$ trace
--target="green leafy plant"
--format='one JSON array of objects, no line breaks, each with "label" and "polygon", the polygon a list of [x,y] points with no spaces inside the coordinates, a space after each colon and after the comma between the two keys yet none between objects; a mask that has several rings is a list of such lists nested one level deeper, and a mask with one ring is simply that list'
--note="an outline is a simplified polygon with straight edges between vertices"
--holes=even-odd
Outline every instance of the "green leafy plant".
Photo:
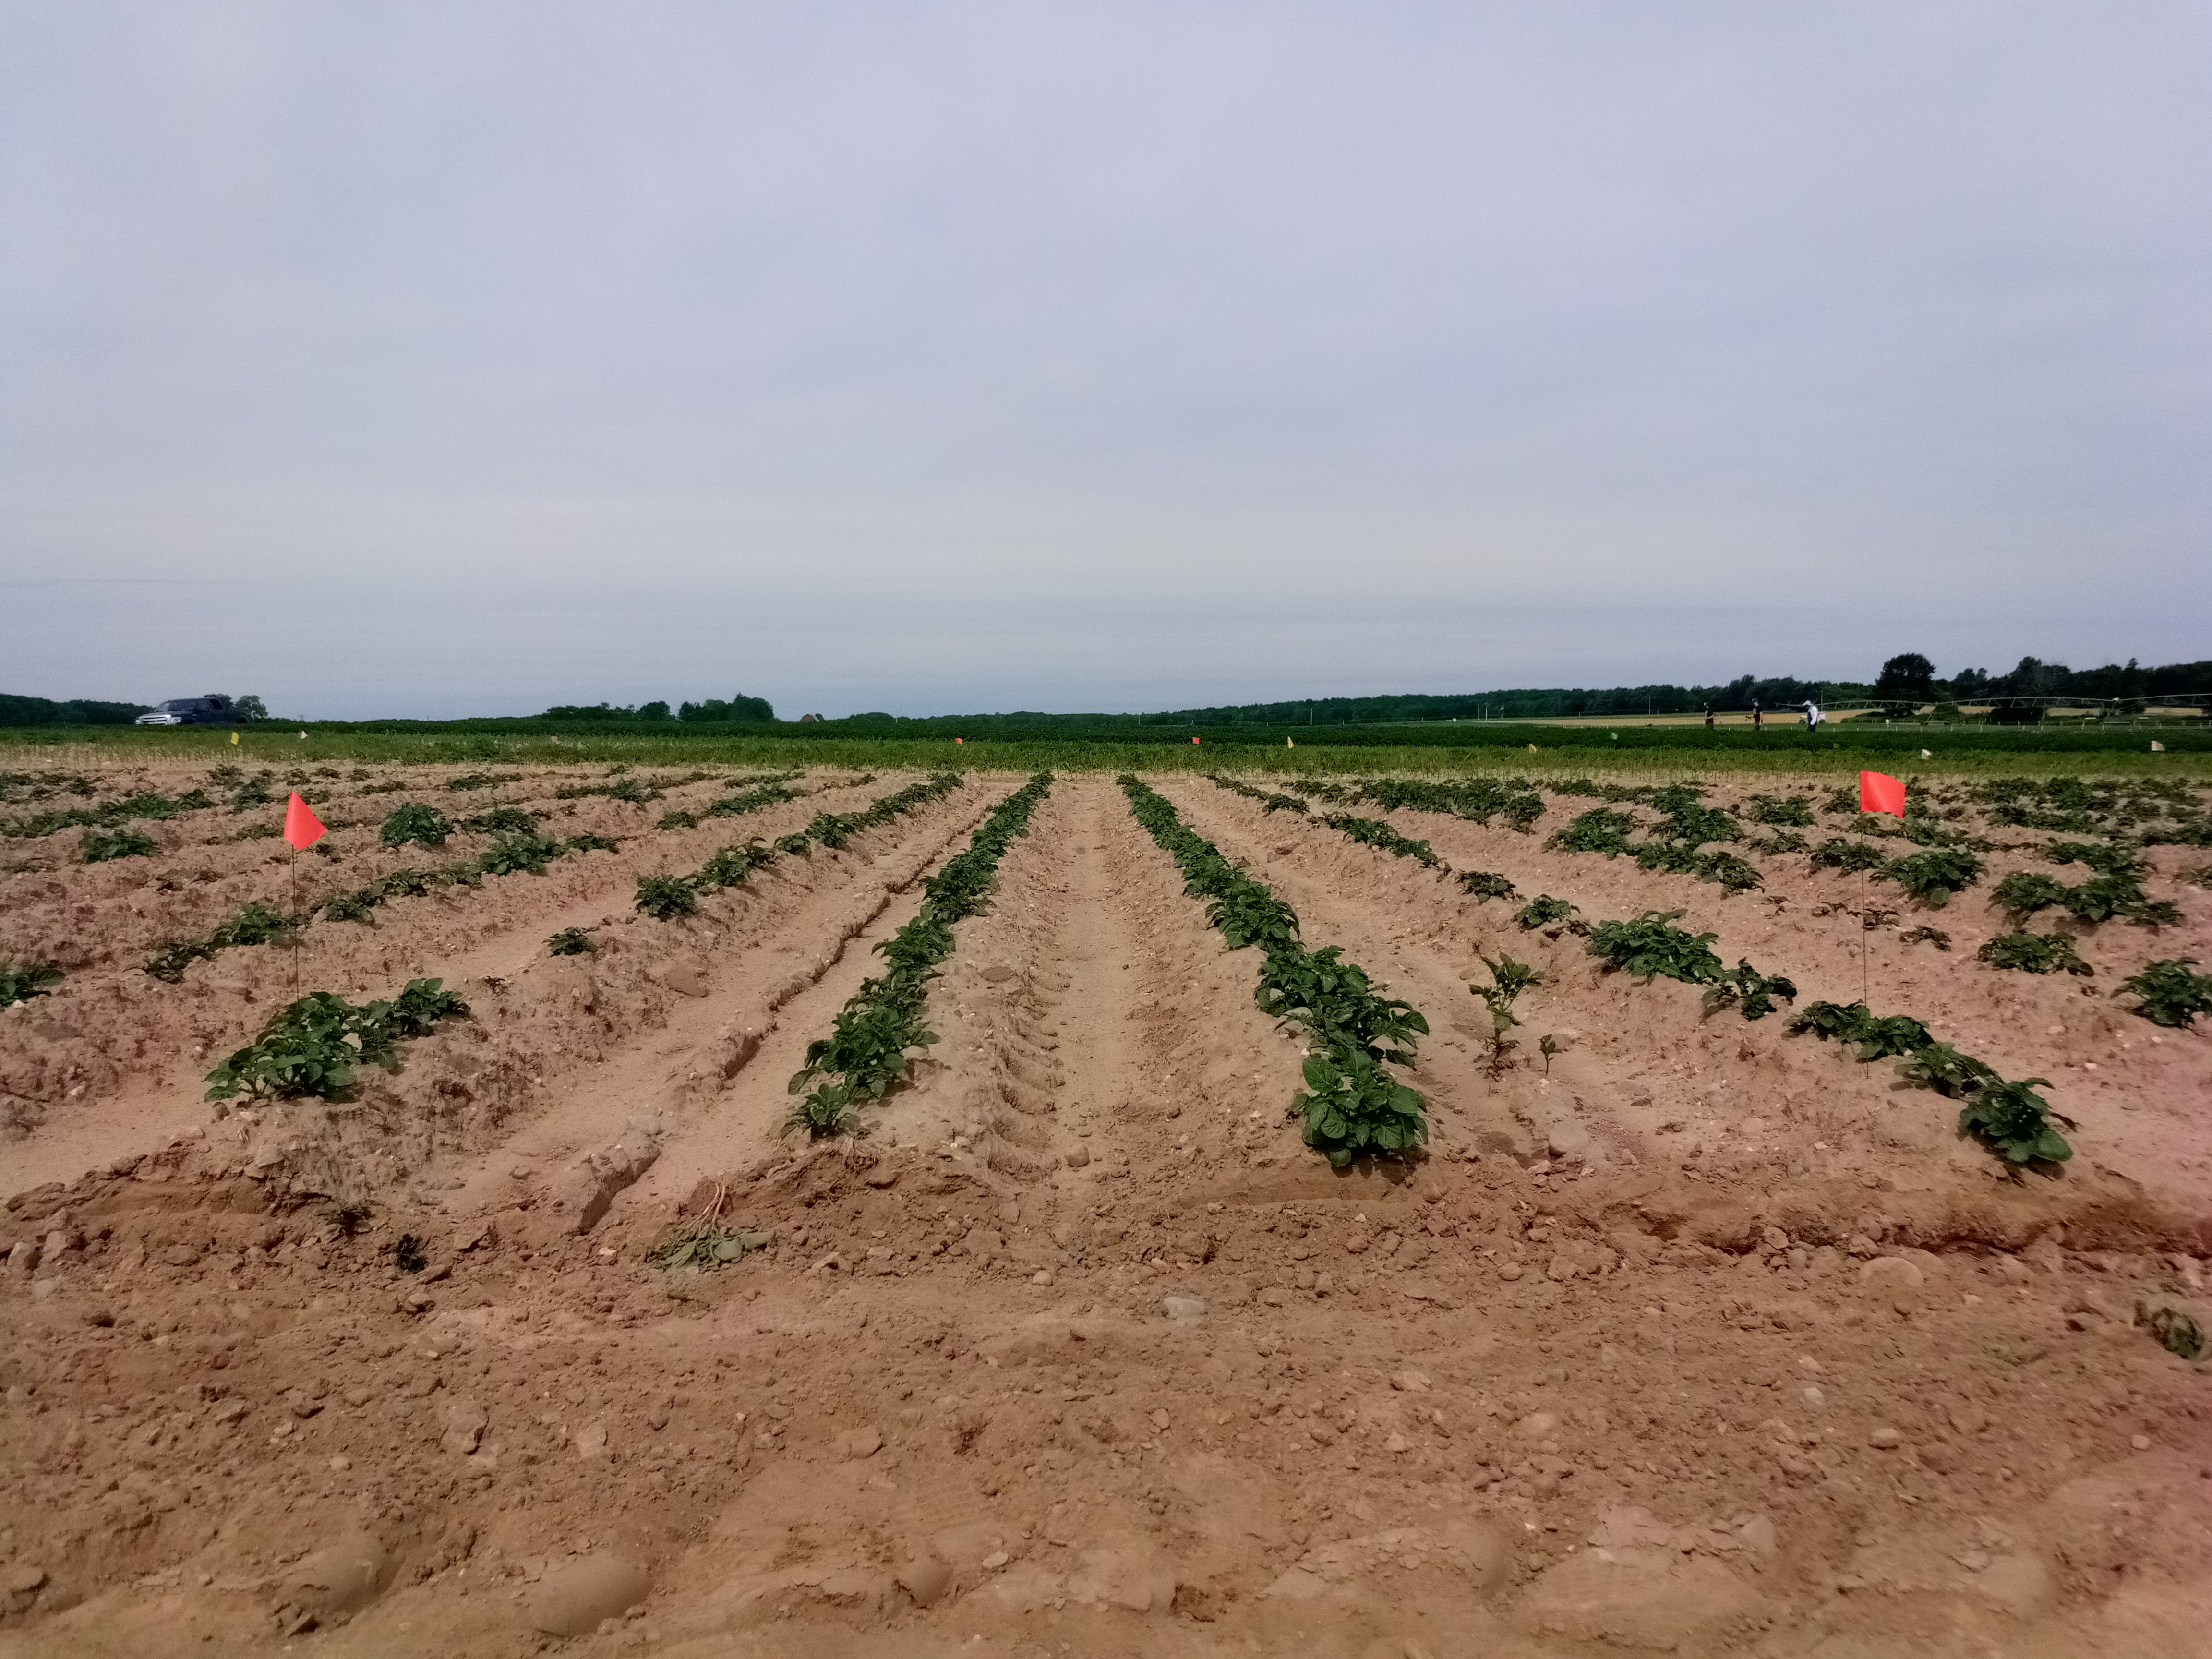
[{"label": "green leafy plant", "polygon": [[561,855],[563,850],[560,842],[533,833],[499,835],[475,862],[476,870],[488,877],[526,872],[544,876],[551,860]]},{"label": "green leafy plant", "polygon": [[1721,961],[1708,947],[1718,935],[1710,933],[1694,935],[1671,925],[1683,911],[1650,911],[1632,920],[1597,924],[1587,946],[1590,953],[1601,958],[1609,969],[1625,970],[1638,981],[1662,975],[1691,984],[1712,984],[1724,977]]},{"label": "green leafy plant", "polygon": [[687,1223],[647,1253],[648,1264],[663,1271],[699,1273],[729,1265],[765,1248],[773,1242],[773,1233],[752,1231],[701,1217]]},{"label": "green leafy plant", "polygon": [[428,1257],[424,1241],[417,1235],[408,1233],[402,1235],[393,1247],[394,1267],[403,1274],[411,1274],[422,1272],[428,1264]]},{"label": "green leafy plant", "polygon": [[[1540,796],[1522,781],[1479,778],[1449,781],[1386,778],[1362,781],[1350,792],[1351,798],[1368,800],[1388,810],[1407,809],[1445,813],[1486,825],[1493,816],[1503,816],[1516,832],[1527,833],[1545,810]],[[1340,799],[1339,793],[1330,793],[1325,798]]]},{"label": "green leafy plant", "polygon": [[1807,837],[1792,830],[1778,830],[1763,839],[1754,839],[1747,843],[1752,850],[1763,855],[1772,856],[1809,850],[1810,843]]},{"label": "green leafy plant", "polygon": [[1304,1144],[1325,1155],[1333,1168],[1345,1168],[1363,1154],[1397,1156],[1426,1143],[1427,1133],[1425,1104],[1419,1093],[1391,1076],[1374,1056],[1355,1047],[1332,1047],[1307,1055],[1301,1071],[1306,1088],[1295,1097],[1291,1109],[1303,1119]]},{"label": "green leafy plant", "polygon": [[1468,894],[1481,901],[1498,899],[1510,901],[1517,896],[1517,889],[1510,880],[1500,874],[1480,871],[1462,871],[1454,877]]},{"label": "green leafy plant", "polygon": [[1520,1024],[1513,1007],[1520,994],[1546,984],[1547,977],[1530,964],[1522,963],[1501,952],[1498,958],[1482,957],[1492,977],[1491,986],[1469,985],[1468,989],[1486,1004],[1492,1024],[1491,1066],[1494,1072],[1503,1070],[1514,1043],[1506,1034]]},{"label": "green leafy plant", "polygon": [[664,814],[658,821],[658,828],[662,830],[695,827],[701,822],[700,814],[687,811],[673,811]]},{"label": "green leafy plant", "polygon": [[2203,1358],[2208,1352],[2207,1338],[2200,1321],[2185,1310],[2166,1304],[2138,1308],[2137,1323],[2148,1330],[2165,1349],[2183,1359],[2193,1362]]},{"label": "green leafy plant", "polygon": [[2023,918],[2064,902],[2068,890],[2056,879],[2039,872],[2023,871],[2012,872],[2002,879],[1992,890],[1990,899],[1996,907],[2016,918]]},{"label": "green leafy plant", "polygon": [[457,776],[448,781],[446,787],[448,790],[465,792],[497,787],[520,781],[521,774],[501,774],[488,772],[477,772]]},{"label": "green leafy plant", "polygon": [[596,949],[590,927],[574,927],[559,931],[546,940],[549,955],[565,956],[594,953]]},{"label": "green leafy plant", "polygon": [[1727,852],[1715,852],[1701,857],[1693,872],[1701,879],[1717,884],[1731,891],[1748,890],[1763,885],[1763,878],[1757,868],[1739,856]]},{"label": "green leafy plant", "polygon": [[662,873],[643,876],[638,879],[634,907],[640,912],[659,921],[696,913],[698,896],[691,882],[683,876]]},{"label": "green leafy plant", "polygon": [[146,961],[145,970],[154,977],[173,982],[179,979],[191,963],[226,949],[263,945],[290,937],[296,930],[297,921],[257,901],[246,903],[199,939],[170,941],[155,947]]},{"label": "green leafy plant", "polygon": [[434,806],[421,803],[413,803],[398,807],[384,819],[380,833],[381,842],[388,847],[415,843],[434,848],[442,847],[456,828],[447,815]]},{"label": "green leafy plant", "polygon": [[1999,1077],[1994,1069],[1982,1060],[1960,1052],[1950,1044],[1931,1041],[1916,1047],[1899,1059],[1897,1068],[1900,1079],[1916,1087],[1927,1088],[1950,1098],[1964,1098]]},{"label": "green leafy plant", "polygon": [[1946,907],[1954,893],[1978,883],[1984,866],[1975,854],[1960,848],[1933,848],[1888,863],[1880,872],[1882,878],[1904,888],[1906,892],[1932,908]]},{"label": "green leafy plant", "polygon": [[95,830],[88,831],[80,845],[81,862],[90,864],[125,858],[155,855],[160,851],[158,843],[149,834],[125,828],[107,830]]},{"label": "green leafy plant", "polygon": [[398,1042],[427,1035],[440,1020],[466,1015],[467,1004],[434,978],[410,981],[397,999],[355,1006],[333,992],[314,992],[289,1006],[271,1020],[254,1042],[234,1052],[208,1074],[208,1100],[220,1100],[240,1095],[275,1098],[337,1096],[351,1087],[359,1065],[370,1062],[397,1070]]},{"label": "green leafy plant", "polygon": [[2072,1147],[2053,1126],[2054,1122],[2072,1129],[2077,1127],[2073,1121],[2052,1111],[2035,1088],[2050,1086],[2048,1079],[2034,1078],[2013,1082],[1994,1079],[1984,1083],[1970,1097],[1960,1116],[1960,1132],[1973,1135],[2008,1163],[2062,1162],[2072,1158]]},{"label": "green leafy plant", "polygon": [[1637,821],[1627,812],[1608,808],[1595,808],[1582,813],[1551,837],[1547,844],[1555,849],[1573,852],[1598,853],[1611,856],[1632,851],[1630,837]]},{"label": "green leafy plant", "polygon": [[1769,794],[1753,794],[1751,798],[1751,809],[1748,815],[1753,822],[1762,824],[1808,827],[1814,823],[1809,798],[1802,795],[1779,796]]},{"label": "green leafy plant", "polygon": [[1339,814],[1322,815],[1319,821],[1359,843],[1371,846],[1432,867],[1440,862],[1427,842],[1411,840],[1380,821]]},{"label": "green leafy plant", "polygon": [[2079,976],[2094,975],[2094,969],[2079,957],[2073,939],[2063,934],[2040,934],[2022,931],[1999,935],[1987,941],[1978,952],[1978,959],[1993,967],[2042,975],[2059,971]]},{"label": "green leafy plant", "polygon": [[1832,836],[1814,848],[1809,856],[1812,867],[1843,870],[1877,870],[1884,866],[1886,859],[1880,848],[1841,836]]},{"label": "green leafy plant", "polygon": [[502,805],[461,820],[459,827],[475,833],[495,835],[516,834],[527,836],[535,834],[539,822],[538,816],[518,806]]},{"label": "green leafy plant", "polygon": [[1573,920],[1577,915],[1577,908],[1569,901],[1549,895],[1540,895],[1522,906],[1516,915],[1516,924],[1525,932],[1573,924]]},{"label": "green leafy plant", "polygon": [[570,837],[558,845],[562,854],[600,850],[618,851],[621,844],[617,839],[593,833],[586,832]]},{"label": "green leafy plant", "polygon": [[52,964],[0,961],[0,1009],[33,997],[51,994],[64,979],[64,970]]},{"label": "green leafy plant", "polygon": [[1741,958],[1735,969],[1727,971],[1706,990],[1704,1010],[1709,1014],[1733,1002],[1747,1020],[1756,1020],[1777,1011],[1778,1001],[1794,1000],[1798,992],[1793,981],[1782,975],[1765,975]]},{"label": "green leafy plant", "polygon": [[1833,1039],[1853,1050],[1857,1060],[1864,1064],[1887,1057],[1908,1055],[1935,1042],[1925,1024],[1910,1016],[1875,1017],[1863,1001],[1842,1006],[1822,1000],[1809,1004],[1791,1019],[1789,1029],[1793,1032],[1808,1032],[1823,1039]]},{"label": "green leafy plant", "polygon": [[2179,1029],[2191,1025],[2198,1014],[2212,1013],[2212,976],[2191,971],[2199,959],[2191,957],[2151,961],[2142,971],[2124,980],[2119,989],[2138,999],[2134,1012],[2160,1026]]}]

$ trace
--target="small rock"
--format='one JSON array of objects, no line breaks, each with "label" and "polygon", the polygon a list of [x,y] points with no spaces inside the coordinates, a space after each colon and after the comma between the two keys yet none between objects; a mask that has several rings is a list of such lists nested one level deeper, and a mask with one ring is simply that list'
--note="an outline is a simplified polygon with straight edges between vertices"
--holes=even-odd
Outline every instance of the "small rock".
[{"label": "small rock", "polygon": [[1498,1277],[1502,1280],[1509,1282],[1516,1281],[1523,1276],[1524,1269],[1518,1262],[1508,1262],[1498,1269]]},{"label": "small rock", "polygon": [[1825,1406],[1826,1399],[1824,1391],[1816,1384],[1806,1384],[1801,1389],[1801,1397],[1808,1407],[1818,1409]]},{"label": "small rock", "polygon": [[840,1436],[837,1443],[840,1455],[848,1461],[860,1461],[871,1456],[881,1449],[884,1443],[881,1431],[872,1425],[850,1431]]},{"label": "small rock", "polygon": [[1017,976],[1014,969],[1002,963],[991,963],[979,969],[979,976],[991,983],[1003,983]]},{"label": "small rock", "polygon": [[200,1255],[199,1248],[189,1243],[179,1243],[166,1248],[161,1254],[161,1259],[165,1264],[173,1267],[188,1267],[197,1262]]},{"label": "small rock", "polygon": [[1410,1450],[1410,1443],[1402,1432],[1393,1431],[1385,1441],[1385,1450],[1393,1454],[1402,1454]]},{"label": "small rock", "polygon": [[1954,1401],[1948,1408],[1947,1414],[1952,1427],[1961,1435],[1971,1436],[1979,1434],[1989,1425],[1990,1419],[1985,1411],[1978,1405],[1970,1401]]},{"label": "small rock", "polygon": [[1049,1268],[1037,1270],[1031,1277],[1031,1284],[1049,1288],[1056,1282],[1054,1272]]},{"label": "small rock", "polygon": [[980,1564],[982,1570],[988,1571],[995,1571],[1007,1565],[1012,1559],[1005,1550],[997,1550],[984,1557]]},{"label": "small rock", "polygon": [[2130,1444],[2135,1450],[2141,1451],[2148,1449],[2152,1443],[2150,1437],[2138,1434],[2131,1437]]},{"label": "small rock", "polygon": [[618,1617],[646,1597],[651,1588],[650,1577],[641,1565],[617,1555],[601,1553],[567,1560],[546,1572],[531,1599],[528,1615],[532,1628],[556,1636],[579,1636],[594,1632],[603,1620]]},{"label": "small rock", "polygon": [[1409,1370],[1389,1374],[1389,1382],[1394,1389],[1407,1392],[1425,1392],[1430,1390],[1432,1385],[1431,1378],[1425,1373]]},{"label": "small rock", "polygon": [[604,1424],[595,1422],[580,1428],[574,1436],[574,1444],[580,1457],[585,1460],[595,1460],[605,1455],[609,1443],[609,1432]]},{"label": "small rock", "polygon": [[1560,1419],[1553,1412],[1540,1410],[1528,1414],[1516,1423],[1515,1431],[1525,1439],[1543,1439],[1553,1434],[1559,1426]]},{"label": "small rock", "polygon": [[1155,1430],[1164,1431],[1169,1428],[1171,1419],[1169,1413],[1164,1408],[1157,1408],[1150,1413],[1150,1420]]},{"label": "small rock", "polygon": [[15,1595],[27,1595],[36,1591],[46,1584],[47,1575],[43,1569],[31,1564],[17,1564],[0,1571],[0,1592]]},{"label": "small rock", "polygon": [[459,1396],[447,1396],[440,1409],[443,1428],[441,1444],[446,1450],[462,1456],[475,1453],[489,1420],[485,1408],[475,1400]]},{"label": "small rock", "polygon": [[1209,1312],[1209,1305],[1200,1297],[1186,1295],[1170,1295],[1163,1298],[1161,1304],[1164,1316],[1172,1322],[1194,1322],[1205,1319]]},{"label": "small rock", "polygon": [[1765,1516],[1756,1516],[1743,1523],[1737,1531],[1745,1547],[1753,1556],[1763,1559],[1773,1557],[1778,1552],[1778,1534],[1773,1520]]},{"label": "small rock", "polygon": [[435,1305],[434,1298],[427,1292],[418,1288],[410,1290],[399,1297],[398,1304],[401,1311],[420,1315],[434,1309]]},{"label": "small rock", "polygon": [[1894,1427],[1881,1426],[1871,1431],[1868,1437],[1868,1444],[1876,1449],[1895,1449],[1902,1444],[1901,1432]]},{"label": "small rock", "polygon": [[323,1409],[321,1403],[306,1389],[296,1387],[287,1391],[283,1398],[294,1416],[303,1420],[313,1417]]},{"label": "small rock", "polygon": [[1064,1164],[1070,1168],[1082,1168],[1087,1166],[1091,1158],[1088,1148],[1079,1146],[1064,1154]]},{"label": "small rock", "polygon": [[8,1265],[10,1272],[27,1276],[35,1270],[39,1263],[40,1248],[36,1242],[30,1240],[21,1240],[14,1244],[9,1252]]},{"label": "small rock", "polygon": [[920,1607],[934,1605],[953,1588],[952,1569],[932,1551],[915,1554],[896,1571],[894,1579]]}]

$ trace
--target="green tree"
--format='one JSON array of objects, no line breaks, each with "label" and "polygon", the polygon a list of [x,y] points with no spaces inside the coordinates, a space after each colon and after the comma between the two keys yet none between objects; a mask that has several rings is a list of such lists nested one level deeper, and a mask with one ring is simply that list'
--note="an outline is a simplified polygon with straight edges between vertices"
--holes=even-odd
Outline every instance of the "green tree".
[{"label": "green tree", "polygon": [[234,699],[233,702],[233,713],[240,721],[246,723],[265,720],[270,717],[263,700],[258,696],[247,695]]},{"label": "green tree", "polygon": [[653,701],[641,705],[636,711],[639,719],[655,720],[665,720],[671,717],[670,705],[665,701]]},{"label": "green tree", "polygon": [[1935,668],[1929,658],[1917,653],[1906,653],[1892,657],[1884,663],[1873,690],[1875,698],[1920,703],[1931,700],[1935,695]]}]

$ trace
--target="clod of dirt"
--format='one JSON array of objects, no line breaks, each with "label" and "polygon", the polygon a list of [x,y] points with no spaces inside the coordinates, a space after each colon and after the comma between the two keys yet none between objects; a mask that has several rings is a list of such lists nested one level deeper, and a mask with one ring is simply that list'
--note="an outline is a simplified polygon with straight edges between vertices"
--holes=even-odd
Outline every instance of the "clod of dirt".
[{"label": "clod of dirt", "polygon": [[884,1443],[880,1431],[873,1426],[866,1426],[845,1432],[839,1437],[838,1447],[841,1456],[850,1461],[864,1460],[880,1449]]},{"label": "clod of dirt", "polygon": [[578,1235],[586,1233],[604,1217],[617,1194],[636,1181],[656,1161],[659,1154],[661,1131],[657,1121],[634,1122],[620,1139],[585,1156],[563,1184],[560,1200],[569,1214],[568,1229]]},{"label": "clod of dirt", "polygon": [[921,1607],[930,1607],[944,1597],[953,1588],[953,1570],[933,1551],[924,1550],[913,1554],[895,1573],[896,1583]]},{"label": "clod of dirt", "polygon": [[1162,1310],[1167,1319],[1175,1322],[1194,1322],[1203,1320],[1209,1311],[1208,1304],[1200,1297],[1185,1295],[1170,1295],[1162,1298]]},{"label": "clod of dirt", "polygon": [[292,1633],[341,1620],[367,1606],[389,1583],[395,1564],[378,1538],[366,1533],[348,1534],[302,1559],[286,1573],[278,1585],[276,1613],[287,1632]]},{"label": "clod of dirt", "polygon": [[530,1601],[529,1617],[532,1628],[560,1637],[591,1634],[604,1620],[618,1617],[646,1597],[651,1588],[650,1577],[641,1565],[617,1555],[601,1553],[570,1559],[548,1571]]},{"label": "clod of dirt", "polygon": [[655,975],[664,987],[682,995],[693,998],[702,998],[708,994],[709,988],[704,975],[697,967],[685,963],[672,963],[662,968]]},{"label": "clod of dirt", "polygon": [[1522,1622],[1544,1633],[1632,1647],[1705,1650],[1703,1644],[1765,1613],[1765,1600],[1726,1567],[1710,1559],[1654,1547],[1589,1548],[1550,1567],[1534,1582],[1519,1611]]},{"label": "clod of dirt", "polygon": [[1909,1304],[1917,1299],[1924,1285],[1924,1276],[1916,1263],[1899,1256],[1880,1256],[1866,1262],[1859,1270],[1858,1277],[1861,1288],[1872,1296],[1894,1304]]},{"label": "clod of dirt", "polygon": [[476,1401],[464,1397],[448,1397],[442,1404],[441,1413],[443,1428],[441,1443],[447,1450],[464,1456],[475,1452],[489,1420],[484,1407]]}]

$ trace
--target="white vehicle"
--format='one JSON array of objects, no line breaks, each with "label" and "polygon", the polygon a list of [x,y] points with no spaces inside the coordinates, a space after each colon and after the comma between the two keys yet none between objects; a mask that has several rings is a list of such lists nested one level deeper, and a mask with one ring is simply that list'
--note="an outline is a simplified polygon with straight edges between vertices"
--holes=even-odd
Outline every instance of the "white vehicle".
[{"label": "white vehicle", "polygon": [[235,719],[231,700],[228,696],[213,694],[197,697],[170,700],[157,705],[155,709],[137,718],[136,724],[154,726],[210,725],[224,724]]}]

